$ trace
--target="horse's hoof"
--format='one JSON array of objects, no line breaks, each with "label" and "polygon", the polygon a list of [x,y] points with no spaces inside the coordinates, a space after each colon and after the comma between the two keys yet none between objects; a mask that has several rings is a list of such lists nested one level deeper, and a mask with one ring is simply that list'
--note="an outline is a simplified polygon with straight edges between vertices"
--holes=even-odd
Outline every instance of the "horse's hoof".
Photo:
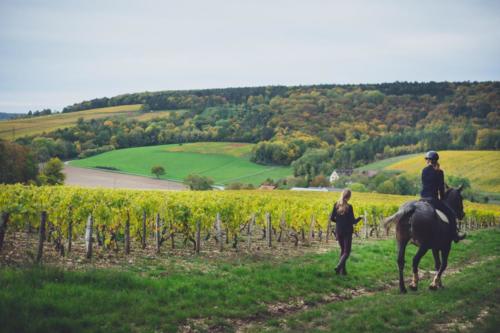
[{"label": "horse's hoof", "polygon": [[407,289],[405,288],[401,289],[400,290],[400,294],[406,294],[407,293]]},{"label": "horse's hoof", "polygon": [[431,285],[430,284],[429,289],[434,291],[437,290],[437,286],[433,285]]},{"label": "horse's hoof", "polygon": [[418,287],[413,285],[410,285],[409,288],[413,291],[417,291]]}]

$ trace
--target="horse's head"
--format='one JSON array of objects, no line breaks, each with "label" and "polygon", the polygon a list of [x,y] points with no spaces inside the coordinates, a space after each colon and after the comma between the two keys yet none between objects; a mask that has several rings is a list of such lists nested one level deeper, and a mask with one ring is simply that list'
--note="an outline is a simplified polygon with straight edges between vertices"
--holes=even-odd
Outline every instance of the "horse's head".
[{"label": "horse's head", "polygon": [[456,189],[454,188],[447,188],[445,194],[444,201],[455,211],[457,218],[461,220],[464,218],[465,214],[463,207],[463,199],[461,193],[463,189],[463,185],[462,185]]}]

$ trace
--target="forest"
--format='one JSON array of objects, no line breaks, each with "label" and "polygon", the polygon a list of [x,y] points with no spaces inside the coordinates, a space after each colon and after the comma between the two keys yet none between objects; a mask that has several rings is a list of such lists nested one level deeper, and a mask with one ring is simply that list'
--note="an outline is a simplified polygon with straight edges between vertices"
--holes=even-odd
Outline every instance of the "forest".
[{"label": "forest", "polygon": [[500,82],[432,82],[426,83],[397,82],[393,83],[352,85],[278,86],[177,91],[147,92],[99,98],[65,107],[62,112],[76,112],[92,108],[142,103],[142,113],[170,110],[169,116],[142,121],[118,117],[86,120],[80,119],[74,127],[63,128],[41,135],[16,139],[17,143],[31,148],[38,161],[45,161],[52,157],[65,159],[86,157],[114,149],[161,144],[207,141],[228,141],[257,143],[251,158],[255,163],[275,165],[292,165],[296,175],[310,180],[321,174],[326,175],[334,168],[353,168],[379,159],[427,150],[468,149],[495,150],[500,148]]}]

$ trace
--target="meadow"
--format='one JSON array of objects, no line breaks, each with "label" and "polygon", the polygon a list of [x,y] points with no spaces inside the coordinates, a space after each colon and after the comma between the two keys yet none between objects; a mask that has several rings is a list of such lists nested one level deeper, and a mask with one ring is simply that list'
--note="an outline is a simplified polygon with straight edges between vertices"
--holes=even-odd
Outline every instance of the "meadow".
[{"label": "meadow", "polygon": [[114,168],[121,172],[152,177],[151,168],[156,165],[164,166],[166,173],[159,178],[177,181],[182,181],[190,174],[196,174],[212,178],[216,184],[227,184],[235,182],[258,185],[268,178],[277,179],[292,175],[293,171],[290,167],[272,166],[264,166],[250,162],[249,157],[253,144],[243,143],[209,142],[202,143],[176,144],[133,148],[116,150],[87,158],[69,162],[73,166],[90,168],[103,167]]},{"label": "meadow", "polygon": [[[444,324],[451,332],[465,326],[475,332],[492,332],[499,323],[499,315],[500,243],[500,229],[489,229],[471,232],[468,240],[453,246],[448,270],[443,279],[446,288],[436,291],[427,290],[433,265],[431,255],[427,253],[420,265],[422,279],[419,290],[406,295],[398,295],[394,240],[354,241],[353,252],[347,266],[349,273],[346,277],[335,275],[333,269],[338,259],[339,250],[333,243],[319,251],[307,251],[301,255],[245,254],[223,258],[207,255],[182,257],[160,256],[156,258],[140,257],[103,268],[93,268],[92,262],[77,269],[68,269],[58,266],[3,267],[0,271],[0,332],[153,332],[203,331],[232,332],[290,331],[294,332],[317,331],[350,332],[423,332],[436,331]],[[407,278],[411,276],[409,265],[415,250],[412,246],[407,252]]]},{"label": "meadow", "polygon": [[[474,189],[486,192],[500,193],[500,151],[440,151],[440,164],[446,175],[465,177],[470,180]],[[412,155],[407,155],[377,162],[364,166],[361,170],[386,170],[401,171],[412,176],[416,176],[420,175],[422,168],[426,166],[422,154]]]},{"label": "meadow", "polygon": [[157,117],[167,117],[172,111],[160,111],[145,113],[140,112],[141,104],[135,104],[92,109],[78,112],[64,113],[21,119],[16,119],[0,121],[0,139],[13,140],[20,137],[47,133],[59,129],[74,126],[79,118],[86,120],[103,118],[108,117],[126,117],[132,119],[136,119],[144,121]]}]

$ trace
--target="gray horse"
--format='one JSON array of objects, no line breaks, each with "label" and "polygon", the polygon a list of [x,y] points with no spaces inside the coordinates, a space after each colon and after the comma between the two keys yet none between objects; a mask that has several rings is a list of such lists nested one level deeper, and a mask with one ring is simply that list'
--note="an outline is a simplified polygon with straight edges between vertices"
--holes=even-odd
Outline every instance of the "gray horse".
[{"label": "gray horse", "polygon": [[[435,268],[437,272],[429,288],[433,290],[442,287],[441,277],[447,266],[448,258],[451,248],[452,239],[448,224],[441,219],[436,211],[428,202],[420,200],[408,202],[402,205],[397,213],[387,218],[384,225],[387,230],[394,222],[396,225],[396,238],[398,246],[398,256],[397,260],[399,271],[399,286],[401,294],[406,292],[403,273],[405,261],[405,250],[409,241],[420,247],[413,259],[413,280],[409,287],[413,290],[417,290],[418,284],[418,266],[421,259],[429,249],[431,249],[435,260]],[[455,213],[460,221],[465,215],[463,208],[463,199],[461,195],[462,185],[458,189],[448,188],[446,189],[444,201]]]}]

